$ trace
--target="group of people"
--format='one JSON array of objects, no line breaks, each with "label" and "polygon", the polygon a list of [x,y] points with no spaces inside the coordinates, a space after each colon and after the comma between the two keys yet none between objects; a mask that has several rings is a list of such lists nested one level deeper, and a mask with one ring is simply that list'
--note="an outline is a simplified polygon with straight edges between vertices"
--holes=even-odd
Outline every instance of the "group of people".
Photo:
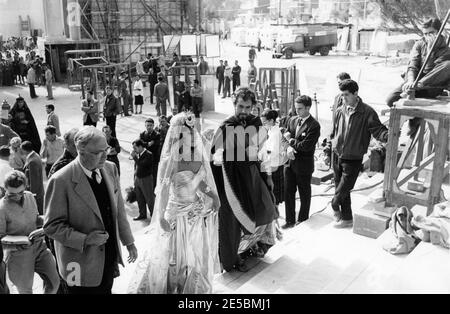
[{"label": "group of people", "polygon": [[[248,271],[247,257],[263,257],[282,235],[278,226],[279,204],[285,203],[285,224],[280,228],[288,229],[309,220],[311,203],[311,181],[314,170],[315,151],[321,132],[321,124],[309,113],[313,103],[308,95],[297,96],[293,112],[282,118],[277,110],[256,110],[256,93],[248,87],[238,87],[233,98],[234,114],[221,123],[217,130],[200,133],[196,123],[196,114],[184,111],[170,118],[159,114],[159,127],[152,118],[145,121],[145,129],[134,142],[130,159],[134,161],[134,189],[139,209],[136,221],[152,219],[144,235],[145,248],[139,254],[127,219],[121,194],[119,154],[122,150],[115,134],[115,120],[110,118],[101,131],[96,128],[90,111],[95,100],[90,96],[81,103],[85,116],[83,128],[70,130],[59,140],[59,122],[54,106],[47,106],[48,120],[45,139],[41,144],[34,120],[23,98],[19,97],[7,117],[2,117],[0,128],[1,195],[0,208],[0,238],[10,237],[5,249],[8,277],[21,293],[32,293],[34,271],[42,276],[46,293],[55,293],[59,288],[70,294],[110,294],[120,264],[124,264],[119,243],[127,248],[129,263],[139,262],[129,284],[128,293],[211,293],[213,289],[213,276],[221,271]],[[384,144],[388,139],[388,129],[381,123],[375,110],[360,98],[358,85],[346,72],[337,76],[340,93],[336,96],[332,110],[332,131],[326,142],[334,175],[335,191],[331,203],[337,228],[350,228],[353,224],[351,192],[362,169],[362,160],[367,151],[372,137]],[[433,37],[440,25],[435,19],[423,24],[426,35],[414,48],[402,88],[407,93],[422,64],[417,55],[426,55]],[[442,47],[433,64],[423,75],[418,91],[429,91],[429,84],[436,88],[450,83],[447,74],[450,49]],[[105,111],[118,112],[118,102],[107,88]],[[29,243],[13,244],[14,235],[31,238]],[[43,162],[48,180],[47,190],[43,188]],[[296,192],[300,194],[300,210],[296,217]],[[41,227],[46,238],[34,235]]]},{"label": "group of people", "polygon": [[[218,81],[218,94],[220,95],[223,90],[223,98],[231,97],[231,94],[234,94],[237,88],[241,87],[241,75],[242,69],[237,60],[235,61],[235,65],[231,68],[227,60],[219,60],[220,64],[216,70],[216,77]],[[248,81],[247,86],[251,86],[251,84],[256,82],[257,78],[257,69],[254,63],[254,59],[251,58],[249,61],[250,65],[247,73]],[[232,93],[231,92],[231,83],[232,85]]]},{"label": "group of people", "polygon": [[18,50],[6,50],[3,55],[0,51],[0,86],[4,86],[23,85],[28,84],[31,98],[37,98],[38,96],[35,90],[35,86],[45,85],[47,89],[47,99],[53,99],[53,73],[49,65],[45,63],[43,58],[37,55],[33,50],[26,54],[25,58],[19,54]]}]

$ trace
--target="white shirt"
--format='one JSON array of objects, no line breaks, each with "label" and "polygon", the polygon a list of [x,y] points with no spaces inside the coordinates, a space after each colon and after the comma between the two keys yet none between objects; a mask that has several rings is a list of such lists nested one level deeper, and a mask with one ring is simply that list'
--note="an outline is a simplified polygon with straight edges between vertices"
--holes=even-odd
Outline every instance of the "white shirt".
[{"label": "white shirt", "polygon": [[[86,168],[82,165],[80,160],[78,159],[77,159],[79,164],[81,167],[83,171],[86,175],[87,177],[92,179],[92,173],[93,171],[91,171]],[[95,171],[97,175],[96,177],[98,185],[99,184],[102,182],[102,177],[101,173],[99,169],[95,169],[94,171]]]},{"label": "white shirt", "polygon": [[133,92],[135,96],[144,96],[143,85],[142,81],[140,80],[134,82]]}]

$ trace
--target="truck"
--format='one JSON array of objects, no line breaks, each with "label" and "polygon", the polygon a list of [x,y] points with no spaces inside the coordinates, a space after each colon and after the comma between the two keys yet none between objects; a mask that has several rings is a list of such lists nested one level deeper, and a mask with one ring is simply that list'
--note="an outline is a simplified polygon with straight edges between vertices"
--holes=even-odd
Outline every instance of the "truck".
[{"label": "truck", "polygon": [[337,45],[338,40],[337,31],[337,25],[313,24],[307,24],[295,29],[285,29],[279,37],[279,41],[272,55],[273,58],[280,58],[284,55],[286,59],[291,59],[294,53],[300,53],[307,52],[311,55],[318,53],[322,56],[327,56],[332,48]]}]

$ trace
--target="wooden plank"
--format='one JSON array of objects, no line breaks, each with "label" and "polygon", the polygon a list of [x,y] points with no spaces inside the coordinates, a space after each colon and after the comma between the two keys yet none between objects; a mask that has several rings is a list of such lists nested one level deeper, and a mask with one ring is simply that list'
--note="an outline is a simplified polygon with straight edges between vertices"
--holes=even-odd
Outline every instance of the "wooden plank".
[{"label": "wooden plank", "polygon": [[[430,190],[430,194],[429,205],[430,205],[433,205],[439,202],[440,198],[440,192],[444,177],[443,169],[445,168],[445,163],[447,158],[448,150],[448,137],[450,125],[450,119],[446,118],[441,118],[439,125],[437,140],[435,144],[435,154],[436,154],[431,181]],[[427,214],[431,214],[432,208],[429,206],[429,211]]]},{"label": "wooden plank", "polygon": [[388,191],[392,190],[394,180],[393,176],[396,170],[397,164],[397,154],[400,132],[401,134],[400,125],[400,118],[401,116],[397,109],[393,109],[391,112],[391,118],[389,123],[389,127],[388,142],[386,149],[385,179],[384,186],[384,190]]},{"label": "wooden plank", "polygon": [[408,171],[408,174],[399,181],[398,182],[398,186],[402,186],[404,184],[410,179],[413,177],[418,176],[419,172],[421,171],[430,164],[434,161],[435,152],[425,159],[417,166]]}]

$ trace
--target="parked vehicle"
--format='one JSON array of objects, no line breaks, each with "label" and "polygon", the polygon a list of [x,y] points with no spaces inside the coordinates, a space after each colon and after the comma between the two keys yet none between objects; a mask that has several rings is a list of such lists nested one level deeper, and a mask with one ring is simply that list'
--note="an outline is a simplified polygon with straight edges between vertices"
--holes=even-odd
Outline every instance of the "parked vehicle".
[{"label": "parked vehicle", "polygon": [[297,29],[288,29],[283,31],[279,38],[279,42],[273,54],[272,58],[280,58],[284,55],[286,59],[291,59],[294,53],[300,53],[307,52],[311,55],[318,53],[322,56],[327,56],[332,48],[337,45],[338,40],[337,33],[337,26],[324,24],[307,24]]}]

